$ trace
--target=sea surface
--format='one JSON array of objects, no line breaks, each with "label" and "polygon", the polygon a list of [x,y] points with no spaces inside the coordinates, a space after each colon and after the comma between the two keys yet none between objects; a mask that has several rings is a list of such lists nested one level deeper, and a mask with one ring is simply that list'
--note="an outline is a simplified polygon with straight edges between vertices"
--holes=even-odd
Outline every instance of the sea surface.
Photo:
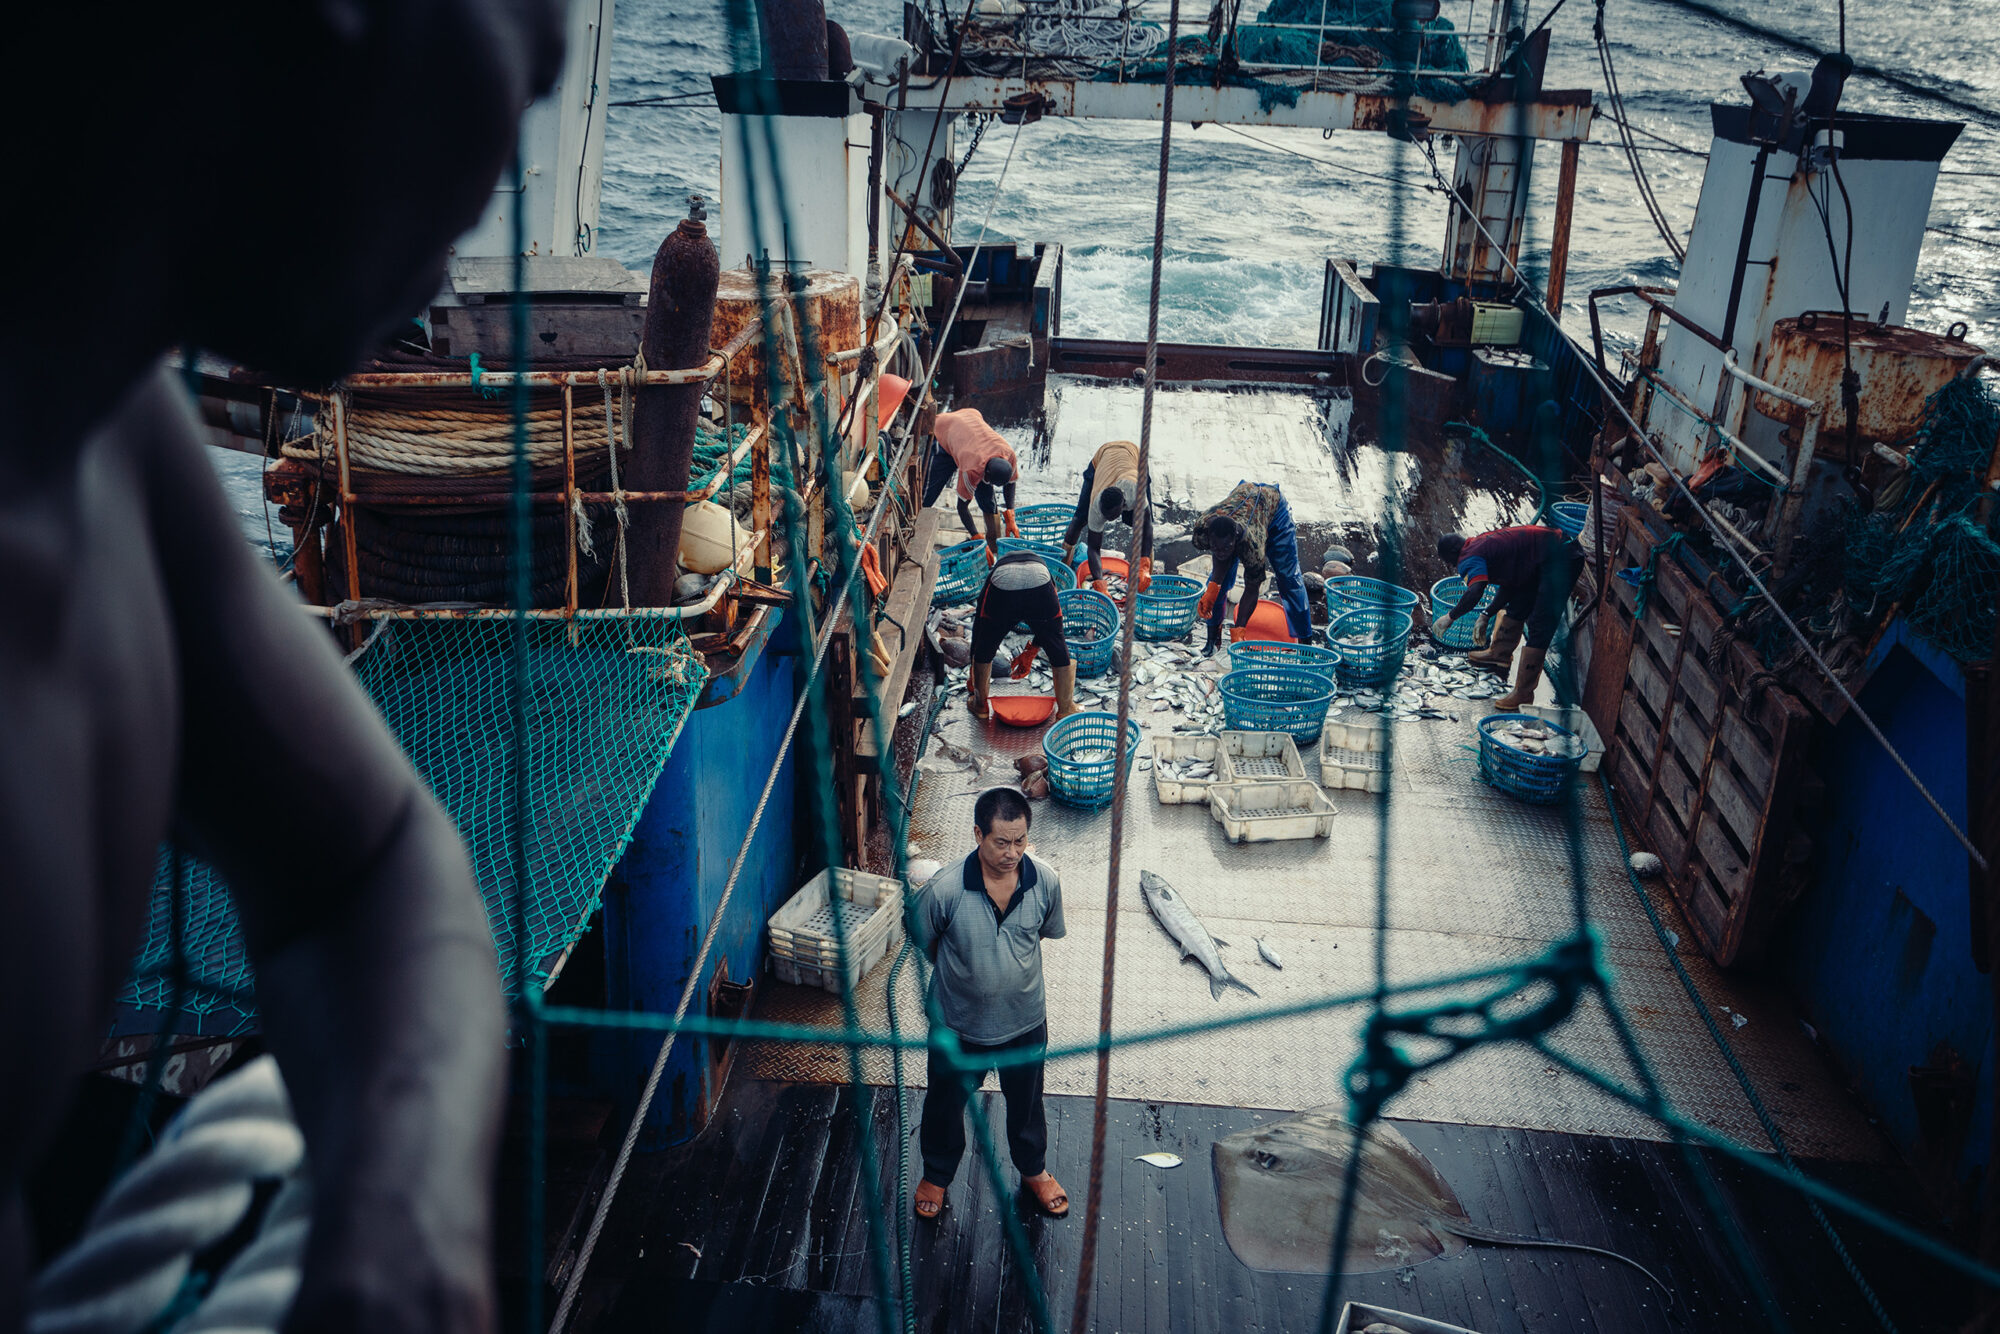
[{"label": "sea surface", "polygon": [[[1325,258],[1437,263],[1445,208],[1416,152],[1374,133],[1257,129],[1257,143],[1215,125],[1175,128],[1160,328],[1163,339],[1255,345],[1312,346]],[[963,178],[957,240],[969,243],[991,206],[991,239],[1065,245],[1062,332],[1077,337],[1144,338],[1159,127],[1153,124],[1047,119],[1023,129],[999,199],[993,191],[1014,130],[993,125]],[[1922,255],[1908,323],[1938,333],[1962,319],[1977,343],[2000,345],[2000,117],[1980,119],[1857,75],[1842,105],[1855,110],[1968,121],[1939,182],[1930,224]],[[1634,125],[1694,151],[1707,149],[1709,103],[1745,101],[1738,79],[1750,69],[1809,69],[1812,58],[1662,0],[1608,0],[1605,19],[1620,84]],[[712,104],[609,108],[599,250],[642,269],[693,193],[719,198],[719,115]],[[1847,13],[1848,51],[1859,59],[2000,112],[2000,5],[1991,0],[1936,0],[1922,5],[1853,0]],[[1672,284],[1678,269],[1640,204],[1612,125],[1601,116],[1580,161],[1564,322],[1587,333],[1586,293],[1616,283]],[[684,0],[620,0],[611,70],[611,100],[705,92],[709,75],[730,66],[724,7]],[[1601,89],[1589,0],[1569,0],[1555,14],[1547,87]],[[1836,5],[1805,0],[1718,0],[1722,7],[1829,51],[1836,45]],[[1700,188],[1703,158],[1665,151],[1647,153],[1645,163],[1667,216],[1685,239]],[[1531,214],[1530,272],[1542,272],[1556,175],[1554,146],[1542,146]],[[829,0],[829,15],[851,32],[900,33],[900,5],[878,0]],[[1612,341],[1636,340],[1644,312],[1634,303],[1604,312]],[[1483,33],[1486,4],[1446,0],[1444,16]],[[1400,186],[1358,172],[1408,180]]]}]

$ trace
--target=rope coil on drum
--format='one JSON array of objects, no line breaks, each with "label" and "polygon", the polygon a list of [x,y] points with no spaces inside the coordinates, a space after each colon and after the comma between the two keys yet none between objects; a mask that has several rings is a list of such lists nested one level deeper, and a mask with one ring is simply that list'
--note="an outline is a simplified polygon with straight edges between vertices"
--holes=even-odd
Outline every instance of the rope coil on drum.
[{"label": "rope coil on drum", "polygon": [[41,1270],[29,1297],[28,1334],[132,1334],[160,1326],[190,1278],[193,1258],[235,1232],[252,1210],[259,1182],[288,1181],[264,1217],[262,1234],[222,1272],[207,1298],[175,1331],[276,1330],[298,1289],[300,1260],[309,1226],[309,1191],[303,1176],[305,1142],[294,1121],[285,1085],[274,1059],[266,1055],[205,1089],[169,1124],[155,1148],[112,1185],[93,1213],[83,1237]]}]

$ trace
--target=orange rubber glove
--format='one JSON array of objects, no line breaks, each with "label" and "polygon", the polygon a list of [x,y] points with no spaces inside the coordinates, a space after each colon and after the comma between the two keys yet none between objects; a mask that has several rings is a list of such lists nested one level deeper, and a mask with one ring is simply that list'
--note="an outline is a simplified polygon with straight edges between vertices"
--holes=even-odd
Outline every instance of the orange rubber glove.
[{"label": "orange rubber glove", "polygon": [[1021,537],[1021,533],[1018,527],[1014,509],[1008,508],[1003,511],[1003,527],[1004,535],[1017,538]]},{"label": "orange rubber glove", "polygon": [[1039,649],[1039,645],[1029,644],[1015,660],[1010,675],[1011,680],[1025,680],[1031,673]]},{"label": "orange rubber glove", "polygon": [[1090,586],[1093,590],[1110,597],[1107,579],[1100,578],[1091,580]]},{"label": "orange rubber glove", "polygon": [[1198,617],[1204,620],[1208,619],[1212,614],[1216,604],[1222,593],[1221,586],[1214,582],[1209,582],[1197,605]]},{"label": "orange rubber glove", "polygon": [[1138,592],[1145,592],[1149,587],[1152,581],[1153,561],[1151,557],[1142,557],[1139,562],[1138,568],[1131,582],[1133,589]]}]

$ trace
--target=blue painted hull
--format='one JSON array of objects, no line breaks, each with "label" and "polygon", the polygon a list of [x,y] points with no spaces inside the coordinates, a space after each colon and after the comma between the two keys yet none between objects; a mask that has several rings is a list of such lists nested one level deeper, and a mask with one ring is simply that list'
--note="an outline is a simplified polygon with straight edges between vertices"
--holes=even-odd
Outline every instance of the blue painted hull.
[{"label": "blue painted hull", "polygon": [[[797,657],[784,651],[787,626],[771,642],[755,644],[734,673],[713,679],[700,707],[691,714],[603,897],[607,1000],[610,1008],[673,1013],[761,796],[796,699]],[[711,987],[718,977],[737,984],[758,980],[764,965],[766,919],[796,889],[793,759],[788,755],[777,776],[696,989],[689,1013],[707,1013]],[[641,1147],[658,1148],[683,1141],[698,1132],[721,1093],[719,1054],[705,1038],[676,1039],[648,1117]],[[635,1100],[661,1046],[657,1036],[602,1035],[594,1053],[603,1086]]]}]

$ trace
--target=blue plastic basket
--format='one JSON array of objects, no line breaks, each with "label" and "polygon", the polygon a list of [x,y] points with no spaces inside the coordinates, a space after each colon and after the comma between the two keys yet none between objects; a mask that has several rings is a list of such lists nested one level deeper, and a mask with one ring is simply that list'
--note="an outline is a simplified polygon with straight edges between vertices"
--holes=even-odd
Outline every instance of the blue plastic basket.
[{"label": "blue plastic basket", "polygon": [[1041,557],[1049,570],[1058,591],[1074,588],[1078,585],[1074,571],[1063,558],[1060,546],[1021,539],[1002,538],[999,545],[1000,555],[1005,555],[1021,551],[1033,552]]},{"label": "blue plastic basket", "polygon": [[[1102,711],[1086,711],[1060,720],[1044,735],[1043,750],[1052,795],[1066,804],[1094,810],[1112,802],[1118,777],[1117,758],[1113,750],[1117,729],[1116,714]],[[1127,719],[1125,755],[1127,773],[1142,736],[1142,728],[1136,719]],[[1102,752],[1102,758],[1079,760],[1074,756]]]},{"label": "blue plastic basket", "polygon": [[1551,522],[1569,538],[1576,539],[1580,534],[1587,519],[1588,507],[1586,502],[1560,501],[1549,505],[1548,514]]},{"label": "blue plastic basket", "polygon": [[[1326,632],[1327,644],[1340,654],[1338,677],[1341,687],[1351,689],[1366,686],[1383,686],[1391,683],[1400,669],[1413,623],[1410,611],[1377,606],[1343,612],[1334,617]],[[1341,643],[1343,636],[1373,631],[1378,635],[1376,642],[1368,644]]]},{"label": "blue plastic basket", "polygon": [[1184,637],[1194,628],[1197,616],[1197,605],[1204,586],[1200,580],[1176,575],[1155,575],[1146,591],[1133,594],[1136,638],[1144,640],[1172,640]]},{"label": "blue plastic basket", "polygon": [[1297,667],[1322,676],[1330,688],[1336,687],[1341,654],[1335,649],[1323,646],[1280,641],[1245,641],[1232,644],[1229,650],[1231,668],[1242,669],[1263,666]]},{"label": "blue plastic basket", "polygon": [[[1433,628],[1431,634],[1436,641],[1450,648],[1469,649],[1475,646],[1474,635],[1478,613],[1490,607],[1496,593],[1496,587],[1489,582],[1486,591],[1472,611],[1452,624],[1442,635]],[[1462,577],[1452,576],[1435,583],[1431,590],[1431,619],[1433,627],[1438,619],[1449,613],[1463,595],[1466,585]]]},{"label": "blue plastic basket", "polygon": [[944,549],[940,554],[940,568],[933,595],[933,606],[958,605],[974,601],[983,586],[988,569],[984,553],[985,543],[981,541],[968,541]]},{"label": "blue plastic basket", "polygon": [[1346,575],[1327,580],[1326,593],[1329,615],[1336,618],[1346,611],[1385,607],[1413,612],[1422,600],[1411,590],[1366,576]]},{"label": "blue plastic basket", "polygon": [[[1102,675],[1109,670],[1116,654],[1122,627],[1119,611],[1111,598],[1092,589],[1067,589],[1058,594],[1064,622],[1064,636],[1081,678]],[[1090,628],[1098,633],[1092,638],[1079,638],[1078,631]]]},{"label": "blue plastic basket", "polygon": [[1235,669],[1221,676],[1218,685],[1224,700],[1226,726],[1232,730],[1285,732],[1302,744],[1317,739],[1334,692],[1332,684],[1319,672],[1299,667],[1259,665]]},{"label": "blue plastic basket", "polygon": [[1072,505],[1056,503],[1024,506],[1016,509],[1014,517],[1022,539],[1030,542],[1060,546],[1074,512]]},{"label": "blue plastic basket", "polygon": [[1509,713],[1493,715],[1478,722],[1480,775],[1489,783],[1516,798],[1534,804],[1552,804],[1561,798],[1568,781],[1578,770],[1584,752],[1581,746],[1571,756],[1534,755],[1499,742],[1492,734],[1499,728],[1518,721],[1533,724],[1561,737],[1574,739],[1574,732],[1535,716]]}]

